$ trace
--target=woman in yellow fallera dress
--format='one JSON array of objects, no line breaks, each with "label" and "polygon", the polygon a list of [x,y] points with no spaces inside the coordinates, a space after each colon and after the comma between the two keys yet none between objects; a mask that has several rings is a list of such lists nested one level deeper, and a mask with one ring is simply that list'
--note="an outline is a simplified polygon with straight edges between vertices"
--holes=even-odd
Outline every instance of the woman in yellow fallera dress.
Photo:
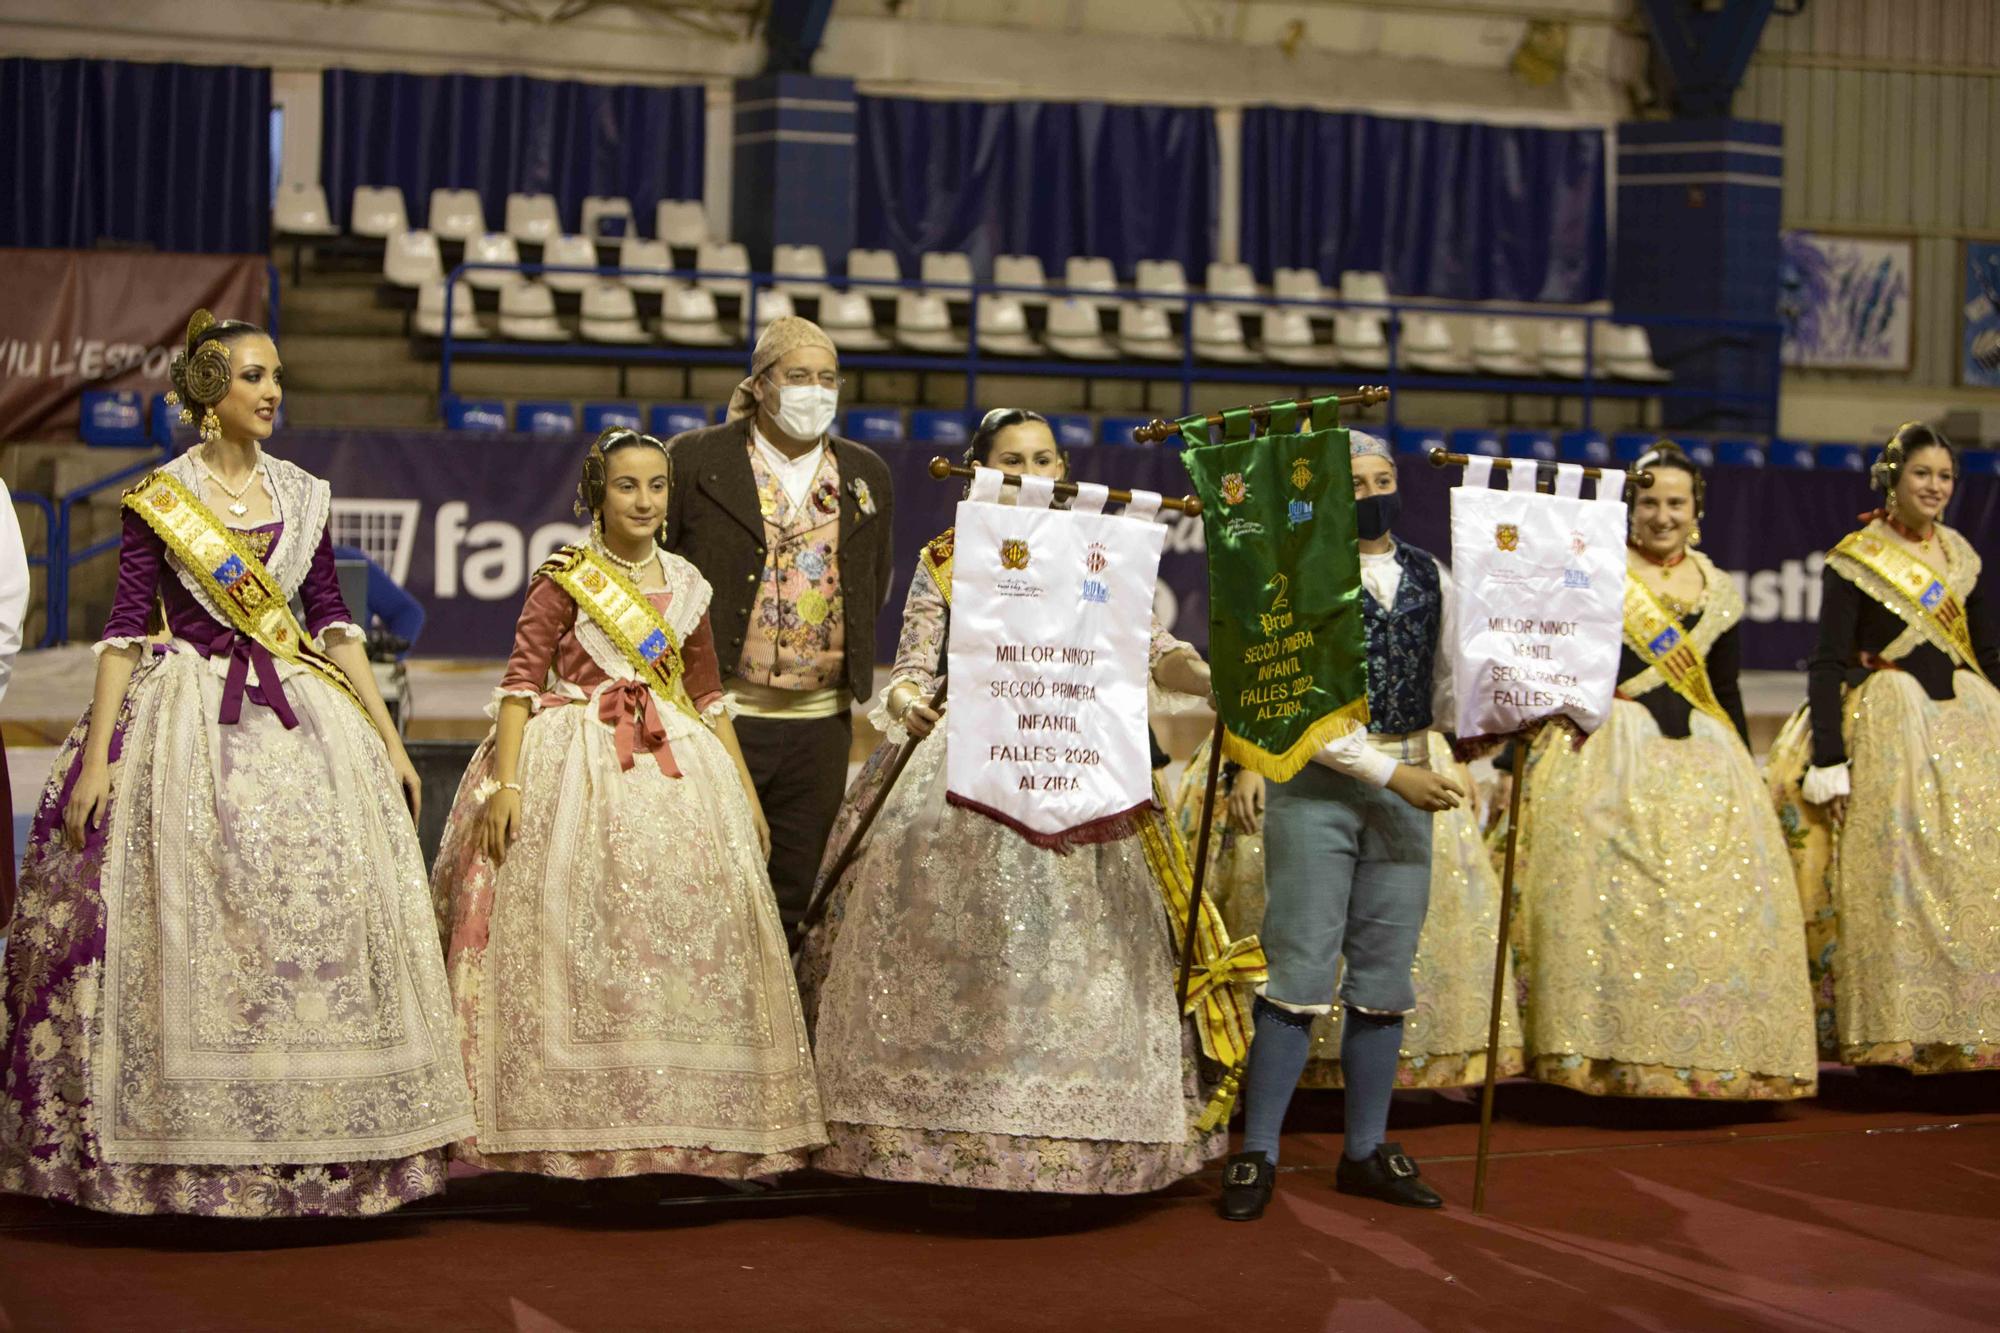
[{"label": "woman in yellow fallera dress", "polygon": [[1771,755],[1771,784],[1796,862],[1825,1054],[1849,1064],[1899,1066],[1920,1074],[2000,1067],[2000,690],[2000,637],[1980,583],[1981,559],[1962,535],[1941,521],[1958,479],[1956,453],[1941,431],[1914,422],[1899,429],[1870,473],[1886,502],[1830,551],[1824,572],[1819,645],[1808,667],[1809,702],[1782,734]]},{"label": "woman in yellow fallera dress", "polygon": [[1799,937],[1802,926],[1784,839],[1748,749],[1738,676],[1741,599],[1731,578],[1695,549],[1705,494],[1702,476],[1675,445],[1663,441],[1637,463],[1656,478],[1650,489],[1632,488],[1624,635],[1617,696],[1605,724],[1578,747],[1564,728],[1546,728],[1529,751],[1517,867],[1520,917],[1515,938],[1525,995],[1523,1017],[1530,1076],[1592,1094],[1751,1100],[1808,1097],[1817,1089],[1812,1007]]}]

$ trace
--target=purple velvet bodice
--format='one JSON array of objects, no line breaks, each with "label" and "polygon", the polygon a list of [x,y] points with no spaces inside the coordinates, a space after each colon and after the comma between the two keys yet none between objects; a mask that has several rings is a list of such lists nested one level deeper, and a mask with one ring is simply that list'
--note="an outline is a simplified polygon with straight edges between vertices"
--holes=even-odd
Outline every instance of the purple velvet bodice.
[{"label": "purple velvet bodice", "polygon": [[[156,593],[164,606],[168,633],[191,644],[204,657],[228,656],[231,660],[220,717],[225,724],[239,721],[242,699],[271,708],[289,728],[297,724],[268,652],[213,617],[184,585],[172,568],[164,541],[139,515],[128,510],[124,513],[117,585],[113,607],[101,639],[145,639]],[[298,594],[305,610],[305,629],[314,637],[334,623],[355,623],[341,595],[330,536],[324,528]],[[265,561],[285,535],[282,521],[237,531]],[[258,684],[250,687],[247,678],[254,667]]]}]

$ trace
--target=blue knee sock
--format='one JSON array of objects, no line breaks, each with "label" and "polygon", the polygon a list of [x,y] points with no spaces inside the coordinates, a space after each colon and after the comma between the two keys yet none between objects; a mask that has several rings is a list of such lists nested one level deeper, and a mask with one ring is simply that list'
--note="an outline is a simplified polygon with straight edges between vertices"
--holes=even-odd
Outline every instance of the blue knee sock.
[{"label": "blue knee sock", "polygon": [[1254,1035],[1245,1083],[1243,1152],[1262,1152],[1274,1166],[1279,1161],[1279,1134],[1289,1102],[1310,1056],[1312,1014],[1297,1014],[1270,1004],[1260,997],[1254,1007]]},{"label": "blue knee sock", "polygon": [[1345,1095],[1345,1156],[1355,1161],[1372,1156],[1384,1139],[1397,1071],[1404,1023],[1400,1014],[1389,1021],[1348,1008],[1344,1014],[1341,1056]]}]

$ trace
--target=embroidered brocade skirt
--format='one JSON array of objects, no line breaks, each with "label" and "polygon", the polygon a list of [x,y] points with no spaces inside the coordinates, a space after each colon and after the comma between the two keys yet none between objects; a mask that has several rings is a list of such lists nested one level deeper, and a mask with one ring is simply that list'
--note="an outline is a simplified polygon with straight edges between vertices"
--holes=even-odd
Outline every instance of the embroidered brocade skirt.
[{"label": "embroidered brocade skirt", "polygon": [[80,852],[64,844],[62,810],[81,770],[88,715],[62,746],[34,820],[0,995],[0,1188],[120,1213],[183,1213],[240,1218],[377,1214],[444,1189],[444,1146],[472,1124],[415,832],[379,738],[354,704],[314,676],[292,671],[283,683],[300,725],[289,732],[267,708],[251,704],[233,726],[217,724],[225,667],[184,650],[143,660],[114,719],[108,808]]},{"label": "embroidered brocade skirt", "polygon": [[1824,1055],[1848,1064],[1895,1064],[1923,1074],[2000,1067],[2000,694],[1970,671],[1954,674],[1955,699],[1935,702],[1906,672],[1877,671],[1847,693],[1842,713],[1852,787],[1845,824],[1835,831],[1822,808],[1806,804],[1798,790],[1811,757],[1810,724],[1804,709],[1791,720],[1772,751],[1768,774],[1797,874]]},{"label": "embroidered brocade skirt", "polygon": [[478,750],[461,784],[434,870],[434,895],[449,914],[448,966],[478,1130],[453,1148],[454,1157],[489,1168],[576,1179],[666,1173],[740,1179],[796,1169],[825,1137],[813,1067],[782,928],[734,760],[706,727],[676,710],[660,708],[680,778],[667,778],[647,753],[622,769],[613,732],[592,703],[545,708],[528,721],[520,760],[522,821],[502,867],[482,851],[485,803],[475,791],[492,773],[492,739]]},{"label": "embroidered brocade skirt", "polygon": [[[1204,1105],[1191,1028],[1176,1017],[1171,930],[1138,836],[1059,853],[1041,849],[983,815],[946,803],[946,743],[942,727],[919,745],[800,958],[832,1141],[813,1158],[820,1169],[873,1178],[1014,1191],[1126,1194],[1162,1189],[1226,1151],[1226,1135],[1192,1128]],[[828,869],[893,761],[894,747],[884,745],[850,790],[826,852]]]},{"label": "embroidered brocade skirt", "polygon": [[[1499,905],[1499,880],[1484,844],[1474,808],[1470,802],[1433,818],[1431,895],[1411,974],[1417,1006],[1406,1018],[1396,1085],[1407,1088],[1440,1088],[1483,1083]],[[1260,930],[1265,902],[1263,835],[1241,833],[1230,826],[1226,800],[1215,807],[1208,881],[1232,938]],[[1340,1051],[1343,1008],[1337,1005],[1312,1025],[1312,1050],[1300,1087],[1341,1088]],[[1197,844],[1208,763],[1208,742],[1204,741],[1185,769],[1175,800],[1175,817],[1191,852]],[[1522,1072],[1521,1039],[1513,984],[1504,988],[1499,1063],[1502,1077]],[[1470,773],[1454,760],[1442,736],[1431,735],[1431,766],[1471,789]]]},{"label": "embroidered brocade skirt", "polygon": [[1618,699],[1604,725],[1578,749],[1563,728],[1546,728],[1529,754],[1517,864],[1517,957],[1524,986],[1524,1018],[1531,1077],[1599,1095],[1760,1099],[1806,1098],[1817,1089],[1811,1001],[1800,937],[1802,926],[1783,836],[1748,752],[1732,729],[1697,711],[1688,738],[1667,739],[1642,704]]}]

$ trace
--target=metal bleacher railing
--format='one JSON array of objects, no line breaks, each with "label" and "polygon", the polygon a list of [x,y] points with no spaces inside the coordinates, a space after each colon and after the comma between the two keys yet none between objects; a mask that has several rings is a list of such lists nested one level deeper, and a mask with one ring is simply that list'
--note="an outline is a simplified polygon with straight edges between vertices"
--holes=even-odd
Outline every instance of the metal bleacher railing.
[{"label": "metal bleacher railing", "polygon": [[[823,288],[940,294],[969,306],[964,355],[912,352],[842,352],[843,369],[963,374],[967,419],[976,417],[981,373],[1077,379],[1101,378],[1178,383],[1181,416],[1191,411],[1194,385],[1205,381],[1311,387],[1339,368],[1395,389],[1580,399],[1581,426],[1593,430],[1600,399],[1701,401],[1762,422],[1761,428],[1733,426],[1734,432],[1774,440],[1778,421],[1781,325],[1777,322],[1558,310],[1525,306],[1377,302],[1213,293],[1192,287],[1177,295],[1069,286],[831,277],[815,281]],[[439,353],[439,401],[452,399],[454,362],[467,358],[685,365],[748,364],[761,298],[800,280],[797,274],[669,268],[460,262],[447,274]],[[730,346],[532,341],[460,337],[455,333],[456,302],[449,297],[467,273],[482,271],[595,276],[610,284],[635,276],[744,287],[739,340]],[[1132,301],[1181,311],[1178,359],[1105,360],[981,353],[979,298],[991,295],[1040,302],[1075,297],[1104,308]],[[1380,314],[1385,320],[1387,369],[1328,359],[1324,366],[1208,362],[1196,351],[1195,312],[1201,306],[1239,307],[1245,313],[1287,308],[1326,318],[1337,313]],[[1580,374],[1559,376],[1434,373],[1405,367],[1399,342],[1406,317],[1448,315],[1583,325]],[[1597,354],[1601,331],[1612,325],[1634,325],[1709,335],[1703,343],[1676,356],[1679,362],[1726,347],[1760,369],[1756,390],[1724,390],[1693,383],[1625,381],[1600,371]],[[1386,423],[1392,433],[1399,423],[1393,395]]]}]

